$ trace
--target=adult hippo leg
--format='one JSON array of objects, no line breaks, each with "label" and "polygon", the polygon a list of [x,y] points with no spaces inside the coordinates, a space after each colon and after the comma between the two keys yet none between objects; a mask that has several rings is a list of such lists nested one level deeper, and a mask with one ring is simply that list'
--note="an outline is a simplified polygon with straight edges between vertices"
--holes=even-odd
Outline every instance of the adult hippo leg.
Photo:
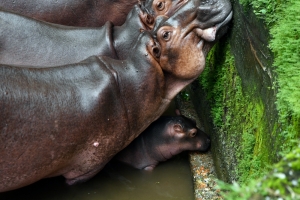
[{"label": "adult hippo leg", "polygon": [[[109,21],[118,26],[122,25],[125,21],[127,15],[130,11],[138,2],[138,0],[62,0],[59,1],[55,0],[32,0],[28,1],[20,0],[0,0],[0,7],[8,11],[12,11],[28,17],[53,23],[71,26],[94,27],[98,27],[104,25],[108,21]],[[147,8],[153,16],[162,15],[174,12],[174,5],[180,5],[180,1],[187,1],[185,0],[146,0]]]}]

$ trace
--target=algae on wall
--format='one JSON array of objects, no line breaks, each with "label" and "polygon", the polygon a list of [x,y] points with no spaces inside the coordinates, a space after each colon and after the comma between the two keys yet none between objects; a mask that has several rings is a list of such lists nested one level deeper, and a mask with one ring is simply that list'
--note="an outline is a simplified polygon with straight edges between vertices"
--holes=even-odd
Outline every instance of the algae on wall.
[{"label": "algae on wall", "polygon": [[226,162],[226,167],[232,181],[246,182],[250,178],[257,178],[266,172],[268,164],[272,163],[276,156],[271,145],[273,138],[268,135],[268,124],[265,120],[265,107],[261,98],[254,94],[255,87],[245,90],[242,85],[242,81],[235,67],[235,61],[230,49],[230,44],[226,41],[220,41],[212,50],[207,60],[207,67],[199,80],[202,86],[208,93],[207,97],[210,103],[211,109],[211,114],[217,137],[213,140],[221,140],[224,144],[214,148],[221,148],[220,155]]},{"label": "algae on wall", "polygon": [[[237,181],[245,185],[249,180],[261,177],[269,171],[269,167],[276,163],[285,155],[297,147],[297,141],[300,135],[300,18],[299,14],[300,6],[300,1],[290,0],[282,2],[270,0],[240,1],[233,1],[234,16],[232,26],[227,38],[223,38],[212,50],[207,59],[207,67],[199,79],[200,85],[206,93],[200,96],[194,86],[199,83],[194,83],[190,91],[195,107],[199,106],[198,113],[203,121],[208,117],[212,117],[213,129],[206,125],[206,131],[210,132],[213,139],[213,151],[219,158],[215,159],[217,164],[225,168],[228,175],[219,175],[227,182]],[[209,113],[204,112],[205,108],[200,105],[204,101],[194,98],[205,96],[211,108]]]},{"label": "algae on wall", "polygon": [[[300,1],[294,0],[288,0],[283,2],[271,0],[257,0],[253,1],[245,0],[241,0],[241,2],[247,9],[251,8],[258,18],[262,19],[267,26],[268,30],[270,33],[269,47],[274,55],[274,61],[272,64],[272,70],[276,72],[276,81],[275,83],[277,88],[276,99],[276,104],[279,115],[280,136],[284,141],[297,140],[300,135],[300,53],[300,17],[299,13],[300,5]],[[288,153],[293,148],[294,144],[285,144],[280,151]]]}]

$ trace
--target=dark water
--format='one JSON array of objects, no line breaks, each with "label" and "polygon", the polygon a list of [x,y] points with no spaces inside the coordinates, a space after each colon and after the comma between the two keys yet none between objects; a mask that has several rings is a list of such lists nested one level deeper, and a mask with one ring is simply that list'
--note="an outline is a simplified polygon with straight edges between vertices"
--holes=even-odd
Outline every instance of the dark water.
[{"label": "dark water", "polygon": [[64,178],[60,177],[45,179],[26,187],[16,190],[3,193],[0,194],[0,200],[54,200],[52,199],[59,200],[194,200],[192,177],[187,154],[181,154],[166,162],[162,163],[155,168],[153,172],[146,172],[141,170],[137,170],[120,163],[111,163],[95,177],[85,183],[73,186],[69,186],[65,185]]}]

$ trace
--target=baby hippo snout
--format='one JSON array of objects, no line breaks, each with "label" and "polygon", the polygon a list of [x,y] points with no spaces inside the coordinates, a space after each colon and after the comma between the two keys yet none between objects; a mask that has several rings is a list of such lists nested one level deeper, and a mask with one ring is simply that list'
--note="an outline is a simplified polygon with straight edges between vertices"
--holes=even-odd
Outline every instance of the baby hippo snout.
[{"label": "baby hippo snout", "polygon": [[211,142],[210,137],[202,131],[198,129],[197,132],[198,130],[198,138],[195,138],[196,142],[196,148],[194,149],[189,149],[192,150],[205,151],[209,150]]}]

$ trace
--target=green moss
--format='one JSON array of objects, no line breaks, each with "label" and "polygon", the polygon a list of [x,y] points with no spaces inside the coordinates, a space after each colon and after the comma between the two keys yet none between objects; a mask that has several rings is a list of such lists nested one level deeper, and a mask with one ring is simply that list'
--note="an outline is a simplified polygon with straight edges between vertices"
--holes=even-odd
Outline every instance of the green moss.
[{"label": "green moss", "polygon": [[[274,14],[278,8],[279,5],[281,5],[280,0],[239,0],[239,1],[246,9],[250,9],[251,8],[258,18],[265,20],[268,25],[273,23],[277,21],[277,16],[275,15]],[[286,3],[287,1],[283,2]]]},{"label": "green moss", "polygon": [[276,104],[279,112],[281,126],[282,128],[281,138],[285,143],[282,150],[288,152],[292,149],[296,141],[300,136],[300,88],[300,39],[300,18],[299,14],[300,5],[300,1],[294,0],[290,0],[279,8],[277,10],[276,14],[278,19],[276,23],[271,27],[270,31],[272,38],[270,41],[270,47],[274,54],[275,59],[273,64],[278,76],[277,81],[278,87],[277,100]]},{"label": "green moss", "polygon": [[232,184],[228,184],[223,182],[219,182],[219,189],[222,189],[224,198],[225,199],[245,200],[250,199],[280,199],[291,200],[300,199],[300,144],[289,153],[285,155],[281,161],[273,166],[271,172],[258,180],[252,180],[246,185],[241,186],[236,183]]},{"label": "green moss", "polygon": [[273,67],[277,75],[276,84],[278,92],[277,93],[277,99],[276,103],[279,114],[279,120],[278,127],[280,131],[278,142],[282,143],[280,151],[283,152],[288,152],[295,146],[295,142],[300,136],[300,80],[300,18],[299,14],[300,5],[300,1],[296,0],[289,0],[282,2],[279,0],[276,1],[272,0],[257,0],[253,1],[247,0],[239,0],[245,7],[253,9],[254,13],[268,24],[271,36],[269,46],[274,54],[274,60]]},{"label": "green moss", "polygon": [[[256,85],[263,84],[245,80],[242,82],[236,70],[235,59],[230,52],[230,47],[226,41],[235,37],[225,39],[213,48],[207,58],[207,66],[199,80],[205,91],[211,106],[211,114],[215,128],[221,144],[219,151],[227,164],[227,170],[234,171],[235,175],[233,179],[240,183],[223,186],[231,191],[227,199],[260,199],[264,197],[291,199],[300,199],[299,194],[299,170],[296,166],[300,166],[299,155],[295,161],[295,152],[288,154],[297,147],[300,135],[300,18],[299,14],[300,6],[300,1],[290,0],[283,2],[279,0],[240,0],[244,7],[253,11],[267,25],[271,35],[269,45],[274,57],[274,62],[270,68],[275,75],[271,82],[276,100],[276,107],[279,117],[271,115],[270,109],[273,106],[266,106],[273,102],[262,98],[258,96],[264,87],[271,87],[271,85],[264,85],[257,90]],[[270,166],[275,167],[275,171],[262,178],[270,169]],[[286,157],[278,164],[274,166],[274,162],[278,162],[281,156]],[[295,181],[289,174],[297,174]],[[292,156],[294,160],[288,160]]]},{"label": "green moss", "polygon": [[221,42],[214,47],[208,56],[207,61],[207,66],[204,72],[201,76],[199,80],[206,92],[211,106],[211,113],[214,125],[218,134],[227,145],[227,148],[221,151],[225,153],[229,147],[235,153],[237,165],[233,167],[239,182],[244,183],[250,178],[256,178],[267,172],[267,166],[272,163],[273,150],[270,146],[272,138],[268,133],[264,119],[265,109],[261,99],[253,97],[251,90],[256,89],[243,90],[241,79],[237,73],[235,66],[234,58],[230,52],[230,46],[225,42]]},{"label": "green moss", "polygon": [[[274,61],[272,69],[276,72],[276,105],[279,117],[275,122],[271,133],[266,131],[264,119],[271,116],[265,116],[264,105],[260,99],[251,97],[251,89],[243,87],[240,88],[237,83],[234,86],[236,92],[234,98],[240,98],[237,104],[244,105],[244,107],[234,106],[227,104],[223,104],[223,108],[216,109],[212,112],[218,111],[216,121],[218,125],[225,123],[220,127],[228,133],[231,128],[225,124],[236,125],[231,115],[225,119],[230,119],[230,123],[224,121],[224,115],[230,115],[230,113],[239,114],[237,108],[241,110],[245,113],[242,117],[245,122],[238,125],[244,127],[241,136],[237,140],[242,147],[242,152],[237,148],[238,167],[237,172],[240,177],[238,180],[241,184],[235,183],[231,185],[220,183],[221,189],[229,191],[225,195],[225,199],[300,199],[300,148],[299,144],[300,130],[300,20],[299,12],[300,6],[300,1],[294,0],[289,0],[284,2],[269,0],[239,0],[247,9],[251,9],[257,16],[265,21],[270,31],[271,36],[269,46],[274,55]],[[274,160],[276,152],[272,152],[272,149],[279,149],[283,159],[277,164],[272,166],[272,170],[268,175],[261,178],[268,168],[268,167]],[[202,81],[208,90],[213,89],[208,80]],[[235,127],[234,130],[239,131],[240,127]],[[234,139],[238,136],[230,136],[230,139]],[[228,80],[228,84],[232,86],[231,84],[232,80]],[[248,183],[243,185],[247,179]],[[244,94],[239,97],[239,93]],[[225,89],[226,93],[229,89]],[[219,94],[219,98],[223,95]],[[244,104],[248,101],[248,105]]]},{"label": "green moss", "polygon": [[185,101],[189,101],[190,99],[189,93],[185,90],[184,90],[180,92],[179,95],[181,99]]}]

